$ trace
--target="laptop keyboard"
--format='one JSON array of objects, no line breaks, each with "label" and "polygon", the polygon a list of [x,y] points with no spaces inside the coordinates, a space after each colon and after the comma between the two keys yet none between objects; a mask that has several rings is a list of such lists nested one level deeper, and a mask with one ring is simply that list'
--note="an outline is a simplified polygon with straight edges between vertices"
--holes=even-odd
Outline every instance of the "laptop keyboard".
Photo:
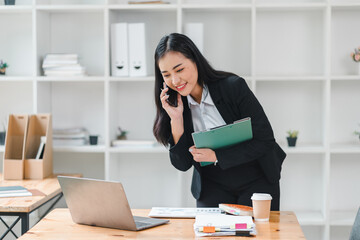
[{"label": "laptop keyboard", "polygon": [[152,225],[154,224],[150,222],[152,221],[150,218],[144,217],[135,216],[133,217],[137,228],[145,227],[151,225]]},{"label": "laptop keyboard", "polygon": [[136,221],[138,222],[135,222],[137,228],[143,227],[151,225],[150,223],[142,222]]}]

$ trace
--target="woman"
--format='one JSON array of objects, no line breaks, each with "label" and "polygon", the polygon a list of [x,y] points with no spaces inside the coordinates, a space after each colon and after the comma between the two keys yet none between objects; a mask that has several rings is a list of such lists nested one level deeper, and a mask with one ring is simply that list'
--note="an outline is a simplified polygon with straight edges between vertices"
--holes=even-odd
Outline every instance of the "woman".
[{"label": "woman", "polygon": [[[275,141],[271,126],[260,104],[243,79],[231,73],[214,70],[189,38],[181,34],[173,33],[161,38],[155,52],[155,99],[157,111],[153,132],[157,140],[169,148],[171,162],[176,169],[186,171],[194,166],[191,190],[197,202],[197,207],[218,207],[218,203],[231,203],[251,206],[251,196],[254,192],[269,193],[273,197],[271,210],[279,210],[279,201],[280,195],[279,182],[282,163],[286,155]],[[197,149],[194,145],[191,135],[192,132],[207,129],[236,121],[249,116],[252,122],[253,139],[236,145],[215,150],[207,149]],[[177,103],[176,107],[168,103],[169,93],[169,88],[176,91]],[[214,162],[214,164],[201,167],[199,162]]]}]

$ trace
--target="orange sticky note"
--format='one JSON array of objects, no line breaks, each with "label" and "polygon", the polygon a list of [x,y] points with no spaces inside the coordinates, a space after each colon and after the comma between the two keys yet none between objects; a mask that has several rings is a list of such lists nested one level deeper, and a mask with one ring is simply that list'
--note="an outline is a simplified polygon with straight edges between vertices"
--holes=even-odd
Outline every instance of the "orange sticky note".
[{"label": "orange sticky note", "polygon": [[215,231],[215,227],[213,226],[204,226],[203,228],[203,232],[206,233],[214,233]]}]

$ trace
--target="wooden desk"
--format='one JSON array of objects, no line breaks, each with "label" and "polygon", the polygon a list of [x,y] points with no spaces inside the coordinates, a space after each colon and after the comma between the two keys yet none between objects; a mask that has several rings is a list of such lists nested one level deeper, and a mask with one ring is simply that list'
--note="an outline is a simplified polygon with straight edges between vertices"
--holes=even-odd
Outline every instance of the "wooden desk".
[{"label": "wooden desk", "polygon": [[[193,239],[195,238],[193,227],[195,219],[171,219],[169,224],[159,226],[149,229],[137,232],[89,226],[76,224],[72,221],[70,213],[68,209],[56,209],[51,212],[36,225],[20,238],[20,240],[47,239],[65,239],[69,240],[74,239],[105,239],[109,240],[114,239]],[[293,212],[272,212],[270,218],[270,222],[262,223],[256,222],[258,234],[256,237],[224,237],[223,239],[229,240],[234,239],[284,239],[288,240],[297,239],[305,239],[302,231],[295,215]],[[139,216],[147,216],[149,210],[140,209],[142,210],[133,210],[133,214]],[[208,237],[202,239],[222,239],[219,237]]]},{"label": "wooden desk", "polygon": [[[13,216],[18,216],[14,223],[9,226],[5,223],[1,217],[0,219],[5,225],[8,229],[0,238],[1,239],[7,235],[10,231],[17,238],[16,234],[12,230],[12,229],[20,219],[21,221],[21,235],[28,231],[29,227],[29,217],[30,213],[37,209],[52,199],[56,198],[56,200],[49,209],[44,215],[46,215],[51,209],[60,199],[62,196],[62,192],[59,184],[57,179],[57,175],[66,175],[70,176],[81,177],[80,174],[59,174],[40,180],[0,180],[0,186],[22,186],[26,188],[32,192],[34,196],[22,197],[14,197],[0,198],[0,216]],[[2,174],[0,174],[0,179],[2,179]]]}]

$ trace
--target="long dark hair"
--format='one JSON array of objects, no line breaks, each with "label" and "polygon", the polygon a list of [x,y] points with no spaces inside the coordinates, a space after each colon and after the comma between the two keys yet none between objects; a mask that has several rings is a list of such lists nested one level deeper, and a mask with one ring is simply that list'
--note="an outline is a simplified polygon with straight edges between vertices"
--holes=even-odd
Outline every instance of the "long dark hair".
[{"label": "long dark hair", "polygon": [[159,61],[166,53],[171,51],[178,52],[182,54],[196,64],[198,72],[198,85],[203,86],[209,82],[218,80],[233,74],[226,72],[218,71],[211,67],[211,66],[190,38],[185,35],[177,33],[172,33],[163,37],[162,37],[155,51],[155,100],[157,111],[153,129],[153,133],[158,142],[159,142],[166,146],[168,145],[171,132],[170,118],[162,106],[160,99],[160,95],[164,80],[161,73],[158,65]]}]

